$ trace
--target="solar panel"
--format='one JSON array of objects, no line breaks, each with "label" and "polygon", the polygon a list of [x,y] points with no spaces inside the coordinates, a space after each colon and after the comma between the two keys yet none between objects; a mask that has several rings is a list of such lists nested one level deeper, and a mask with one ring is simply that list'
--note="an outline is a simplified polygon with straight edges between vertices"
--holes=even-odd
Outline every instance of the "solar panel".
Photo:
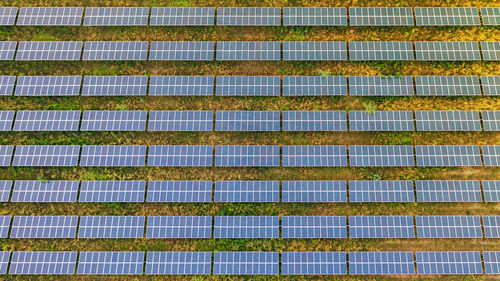
[{"label": "solar panel", "polygon": [[481,57],[478,42],[472,41],[455,41],[451,42],[437,41],[415,41],[416,59],[418,61],[480,61]]},{"label": "solar panel", "polygon": [[347,26],[347,12],[346,8],[342,7],[283,7],[283,26]]},{"label": "solar panel", "polygon": [[141,145],[84,145],[82,148],[80,166],[87,167],[94,167],[98,166],[107,167],[118,167],[145,166],[146,152],[147,146]]},{"label": "solar panel", "polygon": [[416,182],[417,198],[418,202],[482,202],[481,190],[479,181],[473,180],[417,180]]},{"label": "solar panel", "polygon": [[347,166],[347,155],[346,146],[340,145],[285,145],[282,150],[283,166],[286,167],[324,167]]},{"label": "solar panel", "polygon": [[500,181],[498,180],[484,180],[483,182],[482,180],[483,190],[485,202],[500,202]]},{"label": "solar panel", "polygon": [[500,95],[500,76],[481,76],[482,85],[483,93],[486,96],[493,96]]},{"label": "solar panel", "polygon": [[413,186],[413,181],[391,181],[393,180],[373,181],[368,180],[364,181],[349,181],[349,194],[350,202],[415,202]]},{"label": "solar panel", "polygon": [[482,238],[483,236],[481,227],[480,216],[416,216],[417,237],[420,238]]},{"label": "solar panel", "polygon": [[365,111],[349,111],[349,125],[351,131],[414,131],[413,111],[377,111],[373,113],[369,113]]},{"label": "solar panel", "polygon": [[346,218],[343,216],[282,216],[282,238],[347,238],[347,233]]},{"label": "solar panel", "polygon": [[500,166],[500,145],[483,145],[482,148],[484,164],[486,166]]},{"label": "solar panel", "polygon": [[343,96],[347,95],[347,80],[345,76],[283,76],[283,95],[286,96]]},{"label": "solar panel", "polygon": [[350,238],[415,238],[413,218],[412,216],[349,216],[349,232]]},{"label": "solar panel", "polygon": [[413,49],[412,42],[406,41],[353,41],[349,43],[349,59],[353,61],[391,61],[414,60]]},{"label": "solar panel", "polygon": [[149,60],[175,61],[212,61],[214,58],[214,48],[215,44],[211,41],[153,41],[151,44],[150,55]]},{"label": "solar panel", "polygon": [[153,145],[149,147],[148,161],[147,166],[199,166],[212,167],[213,147],[206,145]]},{"label": "solar panel", "polygon": [[108,60],[112,61],[121,60],[141,60],[143,61],[147,59],[148,48],[149,42],[145,41],[87,41],[84,47],[82,60],[101,60],[99,61]]},{"label": "solar panel", "polygon": [[229,238],[279,238],[279,216],[215,216],[214,221],[214,238],[228,239]]},{"label": "solar panel", "polygon": [[271,60],[275,61],[281,59],[281,43],[278,41],[218,41],[217,44],[216,60],[221,61],[240,61],[257,60],[261,61],[266,60]]},{"label": "solar panel", "polygon": [[0,180],[0,202],[8,202],[9,200],[10,195],[13,182],[12,180]]},{"label": "solar panel", "polygon": [[57,110],[53,111],[26,111],[22,110],[17,112],[13,130],[16,131],[78,131],[81,113],[80,111],[61,111]]},{"label": "solar panel", "polygon": [[146,238],[211,238],[212,234],[212,216],[149,216],[146,231]]},{"label": "solar panel", "polygon": [[79,184],[79,181],[55,180],[48,181],[32,180],[17,180],[14,185],[11,202],[76,202]]},{"label": "solar panel", "polygon": [[417,131],[481,131],[481,123],[479,113],[478,111],[436,111],[415,111],[415,115],[417,127]]},{"label": "solar panel", "polygon": [[29,166],[33,167],[38,166],[42,167],[57,166],[77,166],[80,150],[80,146],[76,145],[18,145],[14,154],[12,166]]},{"label": "solar panel", "polygon": [[500,274],[500,251],[483,251],[483,256],[485,271],[486,274]]},{"label": "solar panel", "polygon": [[345,41],[283,41],[283,60],[288,61],[332,61],[347,60],[347,45]]},{"label": "solar panel", "polygon": [[151,79],[149,87],[149,95],[152,96],[211,96],[214,92],[214,76],[151,76]]},{"label": "solar panel", "polygon": [[148,131],[213,131],[213,111],[150,111],[148,127]]},{"label": "solar panel", "polygon": [[[9,263],[11,252],[5,251],[0,251],[0,274],[7,274],[7,268]],[[1,13],[1,8],[0,10],[0,15]]]},{"label": "solar panel", "polygon": [[75,238],[77,229],[78,216],[15,216],[13,220],[12,228],[10,236],[12,238]]},{"label": "solar panel", "polygon": [[402,275],[415,274],[414,261],[412,252],[349,252],[349,274],[354,275],[388,275],[386,274],[395,275]]},{"label": "solar panel", "polygon": [[20,252],[17,251],[13,252],[9,270],[9,275],[16,275],[20,274],[25,275],[65,275],[74,274],[76,265],[76,261],[78,252],[74,251],[36,251],[32,252],[24,251]]},{"label": "solar panel", "polygon": [[150,181],[148,184],[148,189],[146,202],[212,202],[212,181]]},{"label": "solar panel", "polygon": [[218,7],[217,10],[217,25],[234,26],[281,26],[281,8],[277,7]]},{"label": "solar panel", "polygon": [[347,189],[345,181],[283,181],[282,186],[282,202],[347,202]]},{"label": "solar panel", "polygon": [[79,202],[144,202],[144,198],[146,190],[146,181],[82,181],[82,185],[80,191]]},{"label": "solar panel", "polygon": [[393,76],[386,77],[372,76],[351,76],[349,79],[349,85],[350,95],[355,96],[414,96],[413,82],[413,78],[410,76],[403,76],[399,77]]},{"label": "solar panel", "polygon": [[262,146],[256,145],[217,145],[215,152],[215,166],[222,167],[271,167],[271,166],[275,167],[280,166],[280,147],[277,145]]},{"label": "solar panel", "polygon": [[215,8],[211,7],[153,7],[151,11],[151,16],[150,25],[153,26],[210,26],[214,25],[215,21]]},{"label": "solar panel", "polygon": [[0,111],[0,131],[9,131],[11,130],[14,119],[15,111]]},{"label": "solar panel", "polygon": [[18,79],[14,95],[17,96],[78,96],[80,91],[82,76],[19,76]]},{"label": "solar panel", "polygon": [[[13,92],[14,88],[14,85],[16,80],[16,76],[0,76],[0,96],[11,96]],[[0,44],[1,46],[1,41]]]},{"label": "solar panel", "polygon": [[500,59],[500,41],[490,41],[488,42],[484,41],[480,41],[483,58],[483,60],[488,61],[499,61]]},{"label": "solar panel", "polygon": [[211,270],[212,252],[148,252],[146,259],[146,269],[145,274],[158,275],[211,275]]},{"label": "solar panel", "polygon": [[214,257],[213,274],[216,275],[279,275],[279,252],[214,252]]},{"label": "solar panel", "polygon": [[421,275],[432,274],[451,274],[455,275],[460,274],[483,274],[480,252],[475,250],[475,252],[469,251],[471,252],[416,252],[417,273]]},{"label": "solar panel", "polygon": [[280,185],[278,181],[215,181],[215,195],[214,202],[279,202]]},{"label": "solar panel", "polygon": [[144,230],[145,218],[144,216],[81,216],[80,221],[78,234],[78,238],[142,238]]},{"label": "solar panel", "polygon": [[[0,216],[0,238],[7,238],[8,236],[9,229],[11,220],[11,216]],[[1,261],[0,263],[0,269],[1,267]]]},{"label": "solar panel", "polygon": [[280,111],[216,111],[216,117],[215,130],[218,131],[280,131]]},{"label": "solar panel", "polygon": [[350,7],[349,10],[349,18],[351,26],[414,26],[413,17],[413,13],[412,8],[384,7]]},{"label": "solar panel", "polygon": [[219,96],[280,96],[280,76],[218,76],[216,83],[216,95]]},{"label": "solar panel", "polygon": [[145,252],[91,252],[81,251],[79,257],[77,274],[84,275],[96,274],[101,275],[139,275],[143,273],[144,256]]},{"label": "solar panel", "polygon": [[148,78],[147,76],[85,76],[82,89],[82,96],[146,96]]},{"label": "solar panel", "polygon": [[7,60],[13,60],[16,49],[17,43],[16,41],[0,41],[0,61]]},{"label": "solar panel", "polygon": [[11,160],[13,155],[14,147],[13,145],[0,145],[0,166],[10,166]]},{"label": "solar panel", "polygon": [[0,26],[13,26],[15,23],[16,18],[18,9],[17,7],[0,7]]},{"label": "solar panel", "polygon": [[483,216],[482,219],[483,219],[484,231],[484,237],[487,238],[500,238],[500,216]]},{"label": "solar panel", "polygon": [[83,12],[84,8],[82,7],[21,7],[16,25],[27,26],[80,26],[82,21]]},{"label": "solar panel", "polygon": [[[500,131],[500,111],[488,111],[482,110],[484,111],[481,111],[482,120],[484,131]],[[1,113],[0,111],[0,115],[1,117]]]},{"label": "solar panel", "polygon": [[415,7],[416,26],[466,26],[481,25],[479,17],[478,9],[474,7]]},{"label": "solar panel", "polygon": [[283,111],[283,131],[347,131],[347,120],[346,111]]},{"label": "solar panel", "polygon": [[111,111],[89,110],[83,112],[81,131],[145,131],[148,111]]},{"label": "solar panel", "polygon": [[481,166],[482,164],[481,158],[479,150],[479,146],[469,145],[447,145],[423,146],[417,145],[415,148],[417,162],[417,166],[431,167],[432,166]]},{"label": "solar panel", "polygon": [[483,25],[487,26],[491,26],[500,25],[500,7],[483,7],[481,8],[480,8]]},{"label": "solar panel", "polygon": [[76,61],[80,60],[82,51],[83,41],[20,41],[17,51],[16,58],[17,61]]},{"label": "solar panel", "polygon": [[86,10],[84,20],[84,26],[144,26],[148,24],[149,11],[149,7],[87,7]]},{"label": "solar panel", "polygon": [[282,255],[281,266],[282,266],[281,273],[283,275],[347,275],[347,265],[345,252],[282,252],[281,257]]},{"label": "solar panel", "polygon": [[418,96],[481,96],[481,91],[478,77],[474,76],[416,76],[415,81],[417,93]]},{"label": "solar panel", "polygon": [[413,148],[411,145],[351,145],[349,148],[349,154],[350,166],[355,167],[361,167],[365,166],[372,167],[378,166],[387,167],[394,166],[392,167],[415,166]]}]

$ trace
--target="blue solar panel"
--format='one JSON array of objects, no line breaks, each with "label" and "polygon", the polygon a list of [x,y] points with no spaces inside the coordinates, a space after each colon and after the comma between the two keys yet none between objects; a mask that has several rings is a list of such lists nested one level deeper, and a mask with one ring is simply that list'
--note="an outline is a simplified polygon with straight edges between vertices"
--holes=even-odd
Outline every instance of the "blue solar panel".
[{"label": "blue solar panel", "polygon": [[214,58],[215,49],[214,51],[215,44],[211,41],[153,41],[151,44],[149,60],[168,61],[212,61]]},{"label": "blue solar panel", "polygon": [[21,26],[79,26],[81,25],[84,8],[82,7],[21,7],[16,25]]},{"label": "blue solar panel", "polygon": [[144,216],[81,216],[80,221],[78,234],[78,238],[142,238],[144,230],[145,218]]},{"label": "blue solar panel", "polygon": [[79,197],[79,202],[144,202],[145,191],[146,187],[146,181],[82,181],[82,184]]},{"label": "blue solar panel", "polygon": [[234,26],[281,26],[281,8],[277,7],[219,7],[217,10],[217,25]]},{"label": "blue solar panel", "polygon": [[415,238],[413,218],[412,216],[349,216],[349,234],[350,238]]},{"label": "blue solar panel", "polygon": [[85,76],[84,78],[82,90],[82,96],[146,96],[148,77],[146,76]]},{"label": "blue solar panel", "polygon": [[429,167],[436,166],[481,166],[482,164],[479,146],[473,145],[432,145],[426,146],[418,145],[414,147],[417,161],[417,166]]},{"label": "blue solar panel", "polygon": [[145,252],[80,252],[80,257],[78,263],[78,267],[77,274],[86,275],[92,274],[107,275],[139,275],[143,273],[144,256]]},{"label": "blue solar panel", "polygon": [[407,61],[414,60],[413,45],[411,41],[353,41],[349,43],[349,59],[352,61]]},{"label": "blue solar panel", "polygon": [[500,59],[500,41],[481,41],[480,43],[481,45],[481,49],[484,62],[485,61],[499,61]]},{"label": "blue solar panel", "polygon": [[402,7],[403,8],[395,7],[349,7],[349,18],[351,26],[412,26],[414,25],[412,8]]},{"label": "blue solar panel", "polygon": [[481,111],[482,119],[482,120],[484,131],[500,131],[500,111]]},{"label": "blue solar panel", "polygon": [[283,164],[284,167],[324,167],[347,166],[347,157],[346,146],[338,145],[285,145],[282,152]]},{"label": "blue solar panel", "polygon": [[10,166],[11,160],[13,155],[14,147],[13,145],[0,145],[0,166]]},{"label": "blue solar panel", "polygon": [[282,238],[347,238],[347,234],[346,217],[342,216],[282,216]]},{"label": "blue solar panel", "polygon": [[493,26],[500,25],[500,7],[483,7],[481,8],[480,8],[483,25],[488,26]]},{"label": "blue solar panel", "polygon": [[345,41],[283,41],[283,60],[288,61],[343,61],[347,60],[347,45]]},{"label": "blue solar panel", "polygon": [[211,96],[214,92],[214,76],[151,76],[151,79],[149,87],[149,95],[154,96]]},{"label": "blue solar panel", "polygon": [[478,111],[415,111],[415,116],[417,127],[417,131],[481,131],[481,123]]},{"label": "blue solar panel", "polygon": [[11,96],[13,92],[14,88],[14,85],[16,80],[16,76],[0,76],[0,96]]},{"label": "blue solar panel", "polygon": [[146,231],[146,237],[149,238],[211,238],[212,234],[212,216],[149,216]]},{"label": "blue solar panel", "polygon": [[149,11],[149,7],[87,7],[84,19],[84,26],[144,26],[148,24]]},{"label": "blue solar panel", "polygon": [[210,275],[211,273],[212,252],[148,252],[146,259],[146,269],[145,274],[158,275]]},{"label": "blue solar panel", "polygon": [[78,96],[81,85],[81,76],[19,76],[18,79],[14,95],[17,96]]},{"label": "blue solar panel", "polygon": [[16,49],[17,43],[16,41],[0,41],[0,61],[7,60],[13,60]]},{"label": "blue solar panel", "polygon": [[483,256],[485,271],[486,274],[500,274],[500,251],[483,251]]},{"label": "blue solar panel", "polygon": [[276,145],[265,146],[253,145],[220,145],[216,146],[215,155],[215,166],[222,167],[271,167],[271,166],[275,167],[280,166],[280,147]]},{"label": "blue solar panel", "polygon": [[150,181],[148,184],[148,189],[146,202],[212,202],[212,181]]},{"label": "blue solar panel", "polygon": [[11,216],[0,216],[0,238],[7,238],[8,236],[10,225],[11,220]]},{"label": "blue solar panel", "polygon": [[20,41],[17,51],[16,58],[17,61],[76,61],[80,60],[82,52],[83,42],[81,41]]},{"label": "blue solar panel", "polygon": [[151,111],[149,115],[148,131],[213,131],[213,111]]},{"label": "blue solar panel", "polygon": [[349,194],[350,202],[415,202],[414,196],[413,181],[389,181],[385,180],[383,181],[349,181]]},{"label": "blue solar panel", "polygon": [[354,275],[402,275],[415,274],[414,261],[412,252],[349,252],[349,274]]},{"label": "blue solar panel", "polygon": [[485,202],[500,202],[500,180],[484,180],[483,182],[482,180],[483,190]]},{"label": "blue solar panel", "polygon": [[221,61],[227,61],[268,60],[276,61],[281,59],[281,43],[278,41],[218,41],[217,44],[216,60]]},{"label": "blue solar panel", "polygon": [[12,238],[75,238],[77,230],[78,216],[15,216],[13,220],[12,228],[10,236]]},{"label": "blue solar panel", "polygon": [[500,95],[500,76],[481,76],[481,78],[483,93],[486,96],[495,96]]},{"label": "blue solar panel", "polygon": [[12,180],[0,180],[0,202],[8,202],[9,200],[13,182]]},{"label": "blue solar panel", "polygon": [[343,96],[347,95],[347,78],[344,76],[283,76],[283,95],[286,96]]},{"label": "blue solar panel", "polygon": [[17,7],[0,7],[0,26],[13,26],[15,23],[16,18],[18,9]]},{"label": "blue solar panel", "polygon": [[16,131],[78,131],[81,113],[80,111],[60,111],[56,110],[54,111],[18,111],[16,117],[13,130]]},{"label": "blue solar panel", "polygon": [[283,131],[347,131],[347,120],[346,111],[283,111]]},{"label": "blue solar panel", "polygon": [[350,76],[349,79],[349,83],[350,95],[355,96],[414,96],[413,82],[413,78],[410,76],[403,76],[399,77],[391,76],[387,77],[371,76]]},{"label": "blue solar panel", "polygon": [[215,130],[218,131],[280,131],[280,111],[216,111],[216,121]]},{"label": "blue solar panel", "polygon": [[216,83],[216,95],[219,96],[280,96],[280,76],[218,76]]},{"label": "blue solar panel", "polygon": [[378,166],[389,167],[393,166],[397,167],[408,166],[415,166],[413,148],[411,145],[351,145],[349,148],[349,152],[350,166],[355,167],[369,166],[370,167]]},{"label": "blue solar panel", "polygon": [[479,17],[478,9],[474,7],[415,7],[416,26],[465,26],[480,25],[481,23]]},{"label": "blue solar panel", "polygon": [[419,202],[482,202],[480,183],[474,180],[447,180],[449,181],[441,180],[416,180],[417,200]]},{"label": "blue solar panel", "polygon": [[15,111],[0,111],[0,131],[9,131],[11,130],[14,119]]},{"label": "blue solar panel", "polygon": [[9,270],[9,275],[34,275],[32,274],[41,275],[71,275],[75,273],[76,261],[78,252],[74,251],[68,251],[62,252],[50,251],[20,252],[16,251],[13,252]]},{"label": "blue solar panel", "polygon": [[417,234],[418,238],[482,238],[483,236],[481,227],[480,216],[416,216],[416,220]]},{"label": "blue solar panel", "polygon": [[203,166],[208,167],[212,166],[213,150],[213,146],[203,145],[153,145],[149,147],[148,166]]},{"label": "blue solar panel", "polygon": [[80,150],[80,146],[76,145],[18,145],[14,154],[12,166],[29,166],[33,167],[38,166],[44,167],[53,166],[77,166]]},{"label": "blue solar panel", "polygon": [[414,126],[413,111],[377,111],[373,113],[369,113],[365,111],[349,111],[349,125],[351,131],[414,131]]},{"label": "blue solar panel", "polygon": [[418,96],[481,96],[481,90],[479,80],[477,76],[415,76],[415,83]]},{"label": "blue solar panel", "polygon": [[50,181],[28,180],[17,180],[14,185],[11,201],[14,202],[76,202],[79,184],[79,181],[66,181],[62,180]]},{"label": "blue solar panel", "polygon": [[146,129],[147,111],[111,111],[89,110],[83,112],[81,131],[143,131]]},{"label": "blue solar panel", "polygon": [[343,7],[283,7],[283,26],[347,26],[347,9]]},{"label": "blue solar panel", "polygon": [[214,201],[217,202],[279,202],[279,194],[280,190],[279,181],[215,181],[215,196]]},{"label": "blue solar panel", "polygon": [[86,41],[84,47],[82,60],[109,60],[113,61],[120,60],[143,60],[143,61],[147,59],[148,48],[149,42],[145,41]]},{"label": "blue solar panel", "polygon": [[279,216],[215,216],[214,221],[214,238],[279,238]]},{"label": "blue solar panel", "polygon": [[345,181],[283,181],[282,186],[282,202],[347,202],[347,189]]},{"label": "blue solar panel", "polygon": [[[4,251],[0,251],[0,274],[7,274],[7,270],[10,258],[11,252]],[[0,15],[1,13],[1,8],[0,10]],[[1,21],[1,17],[0,19]]]},{"label": "blue solar panel", "polygon": [[216,275],[279,275],[279,252],[214,252],[214,259],[213,274]]},{"label": "blue solar panel", "polygon": [[482,148],[484,164],[486,166],[500,166],[500,145],[483,145]]},{"label": "blue solar panel", "polygon": [[347,265],[345,252],[282,252],[282,258],[281,262],[282,268],[281,274],[286,275],[347,275]]},{"label": "blue solar panel", "polygon": [[483,216],[484,234],[485,238],[500,238],[500,216]]},{"label": "blue solar panel", "polygon": [[139,145],[84,145],[82,148],[80,166],[93,167],[97,166],[108,167],[119,167],[144,166],[145,164],[147,146]]},{"label": "blue solar panel", "polygon": [[209,26],[214,25],[215,17],[215,7],[153,7],[151,11],[151,16],[150,25],[153,26]]},{"label": "blue solar panel", "polygon": [[454,41],[450,42],[438,41],[415,41],[416,61],[481,61],[481,56],[478,42],[472,41]]},{"label": "blue solar panel", "polygon": [[460,274],[483,274],[480,252],[416,252],[417,273],[421,275],[434,274],[451,274],[455,275]]}]

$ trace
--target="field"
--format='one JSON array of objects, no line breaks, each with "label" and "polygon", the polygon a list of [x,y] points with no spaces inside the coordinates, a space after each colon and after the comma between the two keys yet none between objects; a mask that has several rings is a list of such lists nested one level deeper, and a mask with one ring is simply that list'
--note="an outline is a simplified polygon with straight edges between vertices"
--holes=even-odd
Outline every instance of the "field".
[{"label": "field", "polygon": [[[392,28],[318,27],[149,27],[0,27],[0,40],[128,40],[159,41],[164,40],[209,41],[270,41],[299,40],[322,41],[334,40],[351,41],[360,40],[403,41],[432,40],[457,41],[500,41],[500,29],[496,27],[396,27]],[[382,75],[500,75],[500,63],[496,62],[309,62],[96,62],[15,62],[0,62],[0,75]],[[281,110],[362,110],[375,107],[380,110],[500,110],[500,99],[496,97],[435,97],[360,98],[350,97],[145,97],[66,97],[62,98],[0,97],[0,110]],[[417,145],[443,144],[500,145],[500,132],[440,132],[432,133],[412,132],[374,133],[348,132],[284,132],[264,133],[208,132],[204,133],[170,132],[50,132],[44,133],[0,132],[0,145],[55,144],[135,144],[148,145],[171,144],[221,145],[236,144],[281,145],[349,145],[360,144]],[[0,179],[25,180],[304,180],[359,180],[363,179],[406,180],[436,179],[471,180],[500,180],[500,168],[473,167],[457,168],[171,168],[142,167],[138,168],[12,168],[0,168]],[[329,203],[199,204],[113,203],[108,204],[88,203],[0,203],[0,215],[293,215],[500,215],[500,203]],[[93,240],[71,239],[0,239],[0,250],[9,251],[29,250],[168,251],[394,251],[500,250],[499,239],[259,239],[228,240],[224,239],[189,240],[161,239],[99,239]],[[468,6],[479,7],[500,5],[494,1],[404,1],[269,1],[265,0],[243,1],[163,1],[159,0],[129,1],[112,0],[104,1],[23,1],[2,0],[0,6],[272,6],[280,7],[293,6]],[[85,277],[71,276],[75,280],[393,280],[405,277],[358,277],[352,276],[330,277],[238,277],[231,276],[181,277]],[[495,280],[484,275],[457,277],[407,277],[420,280]],[[2,276],[6,280],[69,280],[68,276],[25,277]]]}]

